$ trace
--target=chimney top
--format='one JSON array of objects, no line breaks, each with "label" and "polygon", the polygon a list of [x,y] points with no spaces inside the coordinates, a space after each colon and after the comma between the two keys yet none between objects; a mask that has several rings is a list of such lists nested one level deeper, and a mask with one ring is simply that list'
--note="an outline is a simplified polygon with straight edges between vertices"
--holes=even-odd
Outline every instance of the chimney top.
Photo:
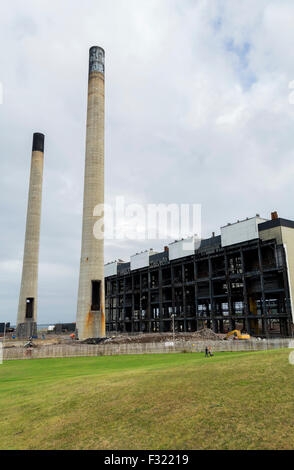
[{"label": "chimney top", "polygon": [[275,211],[271,213],[271,220],[273,220],[278,219],[278,215],[277,211]]},{"label": "chimney top", "polygon": [[34,133],[33,136],[33,140],[32,151],[37,151],[44,152],[44,142],[45,138],[44,134],[40,133]]},{"label": "chimney top", "polygon": [[103,74],[104,76],[105,66],[105,53],[104,49],[98,46],[94,46],[90,48],[89,53],[89,74],[93,72],[99,72]]}]

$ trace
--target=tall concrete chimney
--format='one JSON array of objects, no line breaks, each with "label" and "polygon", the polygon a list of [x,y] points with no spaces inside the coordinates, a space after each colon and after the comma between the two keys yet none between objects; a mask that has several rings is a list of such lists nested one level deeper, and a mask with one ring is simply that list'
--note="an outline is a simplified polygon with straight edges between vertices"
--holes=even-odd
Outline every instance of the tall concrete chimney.
[{"label": "tall concrete chimney", "polygon": [[43,171],[44,155],[44,135],[39,133],[34,133],[33,138],[29,191],[27,213],[25,241],[21,287],[20,291],[16,333],[18,337],[24,338],[35,335],[37,331],[37,300],[38,278],[39,248],[41,212],[42,192]]},{"label": "tall concrete chimney", "polygon": [[87,117],[86,149],[84,187],[83,220],[79,284],[76,326],[79,339],[105,337],[104,287],[104,237],[98,239],[94,237],[93,232],[94,225],[97,219],[93,215],[95,205],[104,204],[104,77],[105,51],[100,47],[95,46],[90,49],[89,60],[88,102]]}]

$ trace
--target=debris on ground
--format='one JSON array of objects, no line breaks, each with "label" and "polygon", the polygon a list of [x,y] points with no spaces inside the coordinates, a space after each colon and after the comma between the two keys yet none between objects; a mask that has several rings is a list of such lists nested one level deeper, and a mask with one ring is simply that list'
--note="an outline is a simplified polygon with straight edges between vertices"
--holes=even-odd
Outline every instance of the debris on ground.
[{"label": "debris on ground", "polygon": [[34,344],[31,338],[30,337],[29,341],[24,344],[24,348],[35,348],[38,346]]},{"label": "debris on ground", "polygon": [[171,341],[175,340],[176,342],[181,341],[195,341],[216,340],[214,341],[224,340],[225,334],[218,334],[214,332],[210,329],[205,328],[195,332],[185,333],[179,333],[175,332],[175,334],[171,333],[147,333],[128,335],[123,334],[121,335],[114,336],[110,338],[105,338],[104,344],[119,344],[142,343],[154,343]]},{"label": "debris on ground", "polygon": [[162,333],[124,333],[102,338],[90,338],[83,341],[74,340],[68,335],[52,337],[47,340],[35,340],[33,344],[31,338],[28,342],[22,341],[17,341],[13,343],[5,343],[4,348],[18,347],[27,349],[36,348],[46,349],[55,346],[60,346],[65,345],[74,347],[79,344],[95,345],[136,344],[175,342],[177,343],[199,341],[221,341],[225,339],[226,334],[218,334],[207,328],[203,328],[195,332],[176,332],[173,334],[172,332]]},{"label": "debris on ground", "polygon": [[102,337],[104,338],[89,338],[85,340],[81,341],[80,340],[80,344],[88,344],[95,345],[103,343],[112,338]]}]

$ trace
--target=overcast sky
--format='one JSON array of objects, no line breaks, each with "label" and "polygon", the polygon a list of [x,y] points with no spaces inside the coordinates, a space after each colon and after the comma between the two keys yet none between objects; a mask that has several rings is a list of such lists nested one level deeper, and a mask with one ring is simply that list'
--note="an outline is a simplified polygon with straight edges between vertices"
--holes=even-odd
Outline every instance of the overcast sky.
[{"label": "overcast sky", "polygon": [[[151,203],[202,203],[202,236],[207,236],[229,222],[259,214],[267,218],[274,209],[282,217],[293,219],[294,133],[294,106],[289,103],[289,82],[294,80],[293,46],[294,42],[294,5],[292,0],[141,0],[12,0],[1,3],[0,26],[0,81],[3,87],[3,103],[0,107],[0,216],[1,232],[0,255],[0,320],[15,323],[21,276],[32,140],[33,131],[46,134],[40,255],[38,323],[75,320],[78,282],[81,233],[88,62],[88,48],[99,44],[106,50],[106,125],[105,174],[106,202],[122,195],[130,202]],[[121,241],[106,243],[105,262],[120,258],[128,260],[142,245]],[[163,247],[164,240],[153,244],[153,248]],[[143,247],[150,248],[148,240]]]}]

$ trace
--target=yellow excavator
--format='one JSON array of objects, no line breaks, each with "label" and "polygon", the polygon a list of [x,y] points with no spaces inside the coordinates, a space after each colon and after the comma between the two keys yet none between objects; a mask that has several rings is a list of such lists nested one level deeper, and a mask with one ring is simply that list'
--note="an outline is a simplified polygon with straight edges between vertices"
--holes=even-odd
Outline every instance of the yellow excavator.
[{"label": "yellow excavator", "polygon": [[240,330],[234,330],[232,331],[227,333],[226,337],[225,338],[226,340],[230,338],[233,334],[233,339],[236,340],[248,340],[250,339],[250,335],[246,333],[241,333]]}]

